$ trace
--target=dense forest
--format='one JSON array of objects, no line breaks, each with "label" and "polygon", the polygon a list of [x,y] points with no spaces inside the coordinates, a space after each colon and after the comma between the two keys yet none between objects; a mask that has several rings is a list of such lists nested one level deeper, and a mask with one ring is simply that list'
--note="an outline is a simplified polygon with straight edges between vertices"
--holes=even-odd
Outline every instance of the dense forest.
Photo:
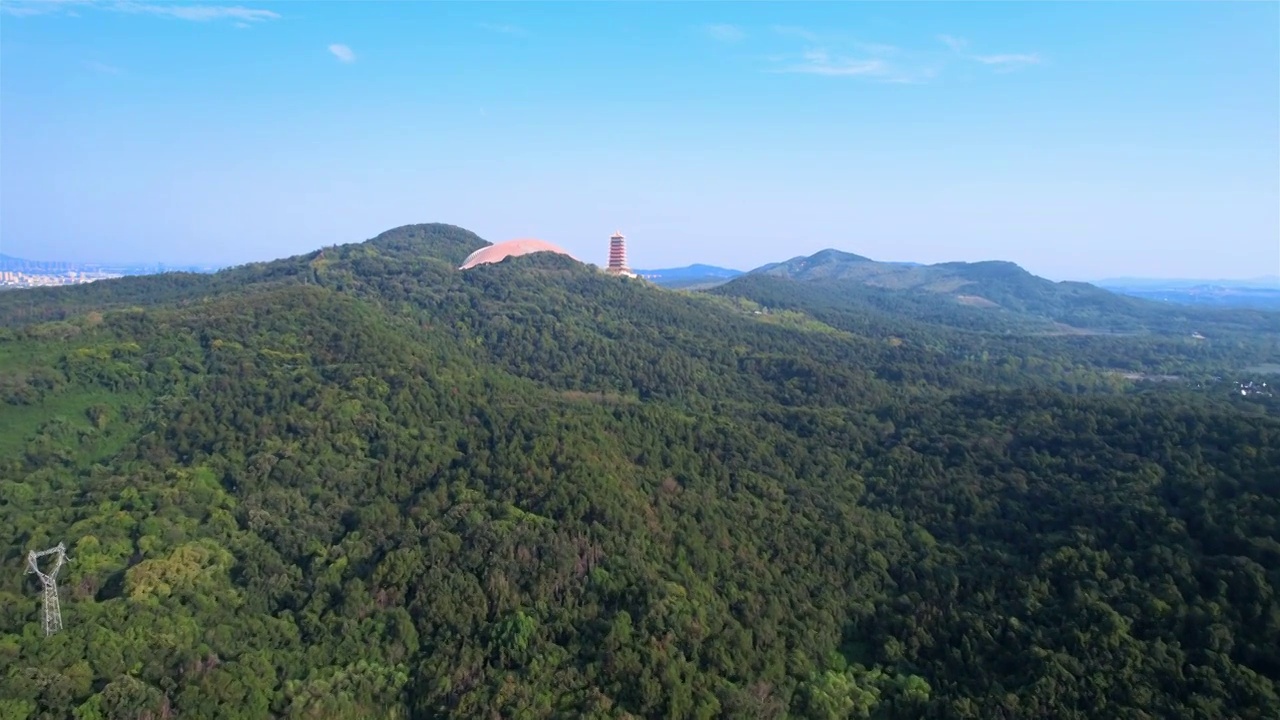
[{"label": "dense forest", "polygon": [[[1280,713],[1280,416],[1274,398],[1229,394],[1223,375],[1280,359],[1270,315],[1223,312],[1196,320],[1208,340],[1191,340],[1176,319],[1131,334],[1046,334],[942,306],[779,277],[744,276],[709,293],[678,292],[604,274],[564,257],[539,253],[460,272],[457,263],[485,241],[452,225],[404,226],[368,241],[208,275],[170,274],[0,295],[0,559],[0,718],[580,718],[1275,718]],[[45,637],[39,581],[23,573],[27,553],[62,543],[69,549],[59,580],[65,629]],[[1142,374],[1177,374],[1176,381],[1135,382]]]}]

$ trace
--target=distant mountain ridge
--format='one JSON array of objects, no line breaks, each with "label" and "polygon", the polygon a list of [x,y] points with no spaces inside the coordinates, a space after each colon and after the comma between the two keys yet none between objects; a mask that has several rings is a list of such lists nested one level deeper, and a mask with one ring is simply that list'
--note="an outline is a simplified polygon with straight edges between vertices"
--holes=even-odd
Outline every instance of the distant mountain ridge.
[{"label": "distant mountain ridge", "polygon": [[1113,292],[1166,304],[1206,307],[1229,308],[1247,308],[1267,310],[1280,310],[1280,276],[1262,276],[1256,278],[1236,280],[1120,278],[1098,281],[1098,285]]},{"label": "distant mountain ridge", "polygon": [[1008,261],[950,262],[928,265],[876,261],[863,256],[828,248],[818,253],[760,267],[712,290],[716,294],[739,297],[769,307],[816,312],[820,318],[842,327],[853,327],[847,323],[878,322],[887,327],[905,321],[923,323],[922,327],[949,328],[991,333],[1074,334],[1167,332],[1192,334],[1214,323],[1276,327],[1278,318],[1255,315],[1220,315],[1224,312],[1255,311],[1259,306],[1187,307],[1119,293],[1084,282],[1055,282],[1033,274]]},{"label": "distant mountain ridge", "polygon": [[65,272],[76,269],[81,266],[74,263],[45,261],[33,261],[15,257],[0,253],[0,272],[44,273]]},{"label": "distant mountain ridge", "polygon": [[743,271],[705,264],[696,263],[685,267],[661,269],[634,269],[638,275],[660,286],[681,289],[705,289],[728,281],[745,273]]},{"label": "distant mountain ridge", "polygon": [[1207,285],[1184,288],[1141,288],[1125,287],[1108,289],[1124,295],[1166,304],[1174,304],[1186,306],[1251,308],[1275,311],[1280,309],[1280,288],[1228,287]]},{"label": "distant mountain ridge", "polygon": [[828,248],[815,254],[760,267],[750,273],[803,281],[844,281],[889,290],[926,292],[945,296],[963,304],[978,306],[1000,306],[1018,310],[1030,310],[1032,306],[1042,305],[1050,296],[1069,295],[1077,299],[1088,299],[1096,302],[1123,301],[1112,293],[1087,283],[1067,281],[1055,282],[1039,277],[1009,261],[953,262],[925,265],[875,261],[863,256]]},{"label": "distant mountain ridge", "polygon": [[1209,287],[1263,289],[1280,289],[1280,275],[1263,275],[1253,278],[1237,279],[1155,278],[1125,277],[1101,279],[1092,283],[1105,288],[1187,289],[1201,287]]}]

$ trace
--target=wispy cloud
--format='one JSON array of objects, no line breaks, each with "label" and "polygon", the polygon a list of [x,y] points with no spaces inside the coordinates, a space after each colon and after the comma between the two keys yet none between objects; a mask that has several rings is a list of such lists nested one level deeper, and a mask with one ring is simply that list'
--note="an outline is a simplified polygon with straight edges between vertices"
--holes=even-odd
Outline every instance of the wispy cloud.
[{"label": "wispy cloud", "polygon": [[121,13],[158,16],[197,22],[205,22],[221,20],[232,20],[242,23],[253,23],[279,19],[279,14],[269,10],[233,5],[158,3],[139,2],[132,0],[4,0],[0,5],[0,10],[9,15],[19,17],[50,14],[77,15],[73,8],[90,8]]},{"label": "wispy cloud", "polygon": [[889,56],[899,55],[904,52],[896,46],[882,43],[869,43],[853,41],[852,46],[863,52],[874,55]]},{"label": "wispy cloud", "polygon": [[27,17],[37,15],[44,14],[45,10],[37,6],[29,6],[20,4],[16,5],[9,3],[0,3],[0,13],[16,17]]},{"label": "wispy cloud", "polygon": [[49,14],[61,13],[74,14],[69,8],[74,5],[83,5],[90,4],[94,0],[3,0],[0,4],[0,12],[15,17],[26,17]]},{"label": "wispy cloud", "polygon": [[1002,54],[998,55],[976,56],[974,59],[983,64],[1005,67],[1019,66],[1031,64],[1038,64],[1042,61],[1037,54]]},{"label": "wispy cloud", "polygon": [[882,60],[841,57],[832,58],[825,50],[811,50],[804,53],[801,61],[781,68],[782,72],[797,73],[830,76],[879,76],[885,74],[890,68]]},{"label": "wispy cloud", "polygon": [[786,37],[791,37],[800,39],[812,43],[820,42],[817,34],[802,27],[790,26],[773,26],[772,30],[779,35]]},{"label": "wispy cloud", "polygon": [[892,83],[916,83],[926,81],[935,76],[937,71],[929,57],[888,44],[867,42],[851,38],[840,38],[794,26],[775,26],[771,29],[779,36],[802,41],[807,47],[804,51],[772,57],[772,72],[804,74],[833,77],[861,78],[867,80]]},{"label": "wispy cloud", "polygon": [[238,6],[157,4],[126,2],[115,2],[111,8],[119,12],[146,14],[199,22],[228,19],[248,23],[279,19],[281,15],[268,10]]},{"label": "wispy cloud", "polygon": [[346,45],[334,43],[328,46],[329,52],[335,56],[340,61],[344,63],[351,63],[356,60],[356,56],[352,49]]},{"label": "wispy cloud", "polygon": [[741,27],[730,24],[712,24],[705,26],[705,32],[713,39],[722,42],[738,42],[746,38],[746,34]]},{"label": "wispy cloud", "polygon": [[981,55],[968,53],[969,44],[967,40],[948,35],[941,35],[937,38],[949,47],[954,53],[967,60],[989,66],[998,71],[1005,72],[1030,65],[1040,64],[1042,60],[1038,53],[1012,53]]},{"label": "wispy cloud", "polygon": [[117,75],[122,73],[122,69],[118,67],[97,61],[88,61],[83,64],[87,70],[98,74],[113,75]]},{"label": "wispy cloud", "polygon": [[939,40],[955,52],[961,52],[969,45],[965,39],[943,34],[938,36]]},{"label": "wispy cloud", "polygon": [[527,30],[519,26],[501,23],[479,23],[478,27],[485,30],[496,33],[517,36],[524,36],[528,35]]},{"label": "wispy cloud", "polygon": [[768,72],[851,78],[874,82],[911,84],[927,82],[939,77],[957,58],[989,67],[996,72],[1005,72],[1040,63],[1042,58],[1037,53],[1002,53],[980,54],[972,52],[966,39],[951,35],[939,35],[935,38],[947,49],[925,43],[916,47],[873,42],[834,30],[778,25],[769,28],[774,35],[797,49],[768,57]]}]

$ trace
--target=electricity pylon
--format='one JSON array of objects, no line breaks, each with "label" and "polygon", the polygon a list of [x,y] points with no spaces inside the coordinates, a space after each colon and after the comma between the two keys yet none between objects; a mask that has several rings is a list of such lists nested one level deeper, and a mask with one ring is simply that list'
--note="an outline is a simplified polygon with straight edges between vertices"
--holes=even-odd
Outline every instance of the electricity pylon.
[{"label": "electricity pylon", "polygon": [[[56,577],[66,558],[64,544],[60,543],[55,548],[39,551],[30,551],[28,555],[28,567],[25,573],[35,573],[42,582],[44,589],[44,623],[46,636],[52,635],[62,629],[62,623]],[[52,568],[48,572],[40,571],[38,563],[40,558],[49,555],[55,556]]]}]

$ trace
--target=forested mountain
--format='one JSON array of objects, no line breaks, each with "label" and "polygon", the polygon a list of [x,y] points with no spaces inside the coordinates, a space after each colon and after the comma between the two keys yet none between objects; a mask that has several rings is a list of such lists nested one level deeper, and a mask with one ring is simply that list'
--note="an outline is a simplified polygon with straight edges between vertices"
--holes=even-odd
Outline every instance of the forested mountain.
[{"label": "forested mountain", "polygon": [[1071,282],[1056,283],[1033,275],[1013,263],[998,261],[972,263],[956,262],[927,265],[877,262],[864,257],[834,250],[825,251],[758,269],[752,274],[806,281],[813,281],[870,294],[877,290],[893,295],[907,294],[943,306],[959,305],[988,311],[1003,310],[1003,315],[1020,319],[1065,322],[1098,321],[1110,323],[1119,318],[1127,319],[1142,308],[1142,303],[1085,283]]},{"label": "forested mountain", "polygon": [[1116,293],[1082,282],[1055,282],[1035,276],[1011,262],[993,261],[973,263],[953,262],[930,265],[879,262],[836,250],[825,250],[810,256],[767,265],[716,289],[720,293],[788,307],[806,308],[815,303],[827,307],[884,309],[895,315],[947,326],[961,326],[982,331],[1059,333],[1118,332],[1205,333],[1224,326],[1230,331],[1280,331],[1280,312],[1223,312],[1210,308],[1177,307]]},{"label": "forested mountain", "polygon": [[882,266],[882,271],[895,272],[900,268],[892,263],[878,263],[864,256],[833,249],[825,249],[811,256],[798,256],[786,261],[766,264],[751,271],[752,274],[765,274],[803,280],[852,278],[861,279],[876,268]]},{"label": "forested mountain", "polygon": [[[452,225],[400,227],[369,241],[207,275],[174,274],[0,295],[0,549],[9,572],[0,576],[0,718],[246,717],[933,718],[1271,718],[1280,713],[1280,427],[1274,405],[1183,382],[1135,386],[1117,373],[1182,371],[1190,378],[1278,358],[1275,336],[1250,336],[1254,315],[1231,315],[1229,343],[1174,335],[1070,337],[976,331],[830,293],[824,285],[756,274],[709,293],[676,292],[602,273],[562,256],[538,253],[458,272],[458,262],[485,241]],[[64,631],[43,636],[38,582],[20,573],[27,552],[61,543],[70,549],[61,584]],[[741,288],[778,294],[762,305]]]}]

